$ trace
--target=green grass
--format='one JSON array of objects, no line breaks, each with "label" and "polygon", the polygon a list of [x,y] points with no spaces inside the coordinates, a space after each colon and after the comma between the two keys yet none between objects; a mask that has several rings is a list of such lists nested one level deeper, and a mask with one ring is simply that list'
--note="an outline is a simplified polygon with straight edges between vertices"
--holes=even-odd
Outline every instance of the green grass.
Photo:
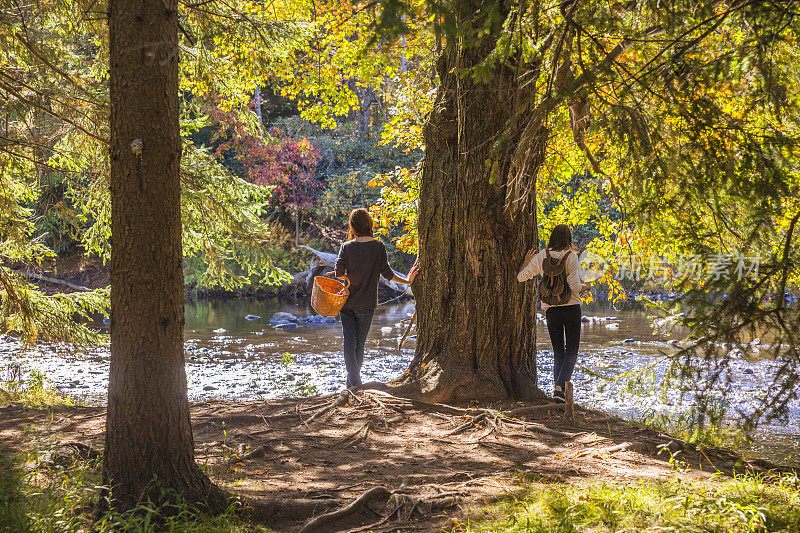
[{"label": "green grass", "polygon": [[0,447],[0,533],[117,533],[195,532],[218,533],[260,532],[269,530],[239,518],[233,508],[222,514],[212,516],[198,512],[184,503],[172,504],[162,507],[147,502],[127,513],[110,513],[96,520],[95,507],[100,498],[101,484],[101,459],[81,460],[67,453],[49,441],[32,439],[30,448],[23,452],[15,451]]},{"label": "green grass", "polygon": [[723,532],[800,531],[800,483],[797,477],[786,476],[770,481],[759,477],[743,476],[732,479],[719,476],[705,481],[686,481],[679,479],[621,482],[583,483],[576,485],[525,483],[520,493],[484,510],[478,520],[460,524],[452,530],[460,532],[507,531],[511,532],[644,531]]},{"label": "green grass", "polygon": [[751,443],[746,434],[739,428],[714,422],[708,422],[701,427],[696,424],[689,412],[667,414],[652,412],[644,415],[635,421],[640,425],[645,426],[679,438],[683,440],[694,444],[700,447],[722,447],[734,450],[742,450],[747,448]]},{"label": "green grass", "polygon": [[23,371],[21,365],[10,365],[5,370],[7,380],[0,380],[0,405],[8,403],[21,403],[29,407],[38,408],[61,405],[74,405],[74,400],[55,389],[43,373],[37,370],[32,370],[27,377],[23,378]]},{"label": "green grass", "polygon": [[25,511],[26,498],[21,489],[23,476],[21,471],[10,458],[8,450],[0,447],[0,532],[4,533],[9,532],[28,531],[28,521]]},{"label": "green grass", "polygon": [[[95,510],[102,491],[101,459],[82,460],[59,447],[55,441],[38,436],[28,428],[25,450],[13,450],[0,445],[0,533],[135,533],[178,532],[233,533],[267,531],[264,527],[250,523],[238,517],[234,507],[227,512],[212,516],[197,511],[184,503],[160,507],[147,501],[126,514],[113,512],[96,519]],[[74,401],[54,388],[42,373],[33,370],[25,378],[21,365],[11,365],[3,372],[5,380],[0,381],[0,404],[15,402],[36,408],[66,405],[74,405]]]}]

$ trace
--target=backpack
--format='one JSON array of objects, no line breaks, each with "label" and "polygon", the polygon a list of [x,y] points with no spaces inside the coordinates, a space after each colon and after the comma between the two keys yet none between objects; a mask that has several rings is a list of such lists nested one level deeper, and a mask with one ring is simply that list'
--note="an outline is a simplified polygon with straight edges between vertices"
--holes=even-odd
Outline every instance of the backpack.
[{"label": "backpack", "polygon": [[572,252],[568,251],[562,257],[558,259],[551,257],[549,249],[545,249],[547,257],[542,261],[542,279],[539,288],[541,302],[547,305],[564,305],[571,299],[571,289],[567,283],[566,264],[566,260]]}]

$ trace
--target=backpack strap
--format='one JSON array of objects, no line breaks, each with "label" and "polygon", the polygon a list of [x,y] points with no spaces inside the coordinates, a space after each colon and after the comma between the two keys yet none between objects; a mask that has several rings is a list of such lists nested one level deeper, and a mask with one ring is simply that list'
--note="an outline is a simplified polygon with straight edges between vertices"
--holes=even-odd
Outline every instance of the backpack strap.
[{"label": "backpack strap", "polygon": [[572,253],[569,249],[566,254],[557,259],[555,263],[553,263],[553,258],[550,254],[550,250],[547,248],[545,248],[546,253],[548,265],[553,271],[554,275],[560,275],[561,271],[565,270],[565,263],[562,268],[562,264],[567,257]]}]

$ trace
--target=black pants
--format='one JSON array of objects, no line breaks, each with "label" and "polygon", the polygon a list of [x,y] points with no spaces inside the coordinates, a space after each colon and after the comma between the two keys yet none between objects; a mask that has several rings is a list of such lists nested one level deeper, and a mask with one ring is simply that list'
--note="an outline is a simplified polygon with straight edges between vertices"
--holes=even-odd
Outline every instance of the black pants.
[{"label": "black pants", "polygon": [[343,347],[347,378],[346,387],[350,388],[361,384],[360,371],[363,361],[366,340],[374,313],[374,309],[353,308],[345,306],[340,312],[343,334]]},{"label": "black pants", "polygon": [[546,322],[554,352],[554,385],[563,388],[566,381],[570,381],[577,359],[580,338],[581,324],[581,314],[580,305],[557,306],[549,307],[546,311]]}]

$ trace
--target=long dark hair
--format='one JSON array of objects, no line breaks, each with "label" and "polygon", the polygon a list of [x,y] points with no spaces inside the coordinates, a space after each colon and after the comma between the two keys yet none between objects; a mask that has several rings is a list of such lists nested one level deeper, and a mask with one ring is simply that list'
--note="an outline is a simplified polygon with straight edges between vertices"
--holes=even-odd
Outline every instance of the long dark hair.
[{"label": "long dark hair", "polygon": [[548,244],[548,248],[555,251],[570,250],[574,251],[574,247],[572,233],[568,225],[560,224],[553,228]]},{"label": "long dark hair", "polygon": [[374,222],[369,212],[364,208],[356,208],[349,214],[349,221],[348,240],[354,240],[356,237],[373,236],[373,228]]}]

